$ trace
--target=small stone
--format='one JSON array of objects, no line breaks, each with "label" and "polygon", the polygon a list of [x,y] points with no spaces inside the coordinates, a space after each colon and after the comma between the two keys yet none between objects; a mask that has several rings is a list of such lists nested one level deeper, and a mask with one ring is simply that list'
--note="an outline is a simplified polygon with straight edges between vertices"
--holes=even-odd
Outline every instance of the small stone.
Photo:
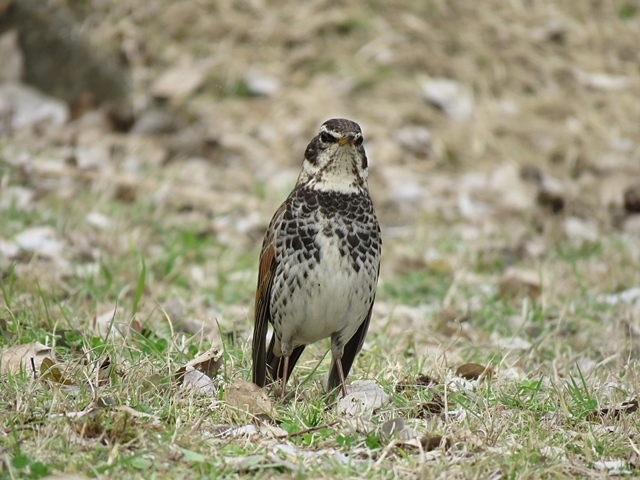
[{"label": "small stone", "polygon": [[0,83],[15,82],[19,82],[23,76],[24,59],[18,43],[18,33],[17,29],[13,29],[6,32],[0,36],[0,64],[2,67],[0,70]]},{"label": "small stone", "polygon": [[565,42],[567,34],[567,29],[564,23],[556,19],[550,19],[542,26],[533,31],[533,37],[538,40],[543,41],[547,41],[562,44]]},{"label": "small stone", "polygon": [[7,209],[11,207],[18,209],[16,210],[27,211],[34,208],[34,202],[35,192],[32,190],[21,186],[11,185],[0,190],[0,210]]},{"label": "small stone", "polygon": [[[598,184],[599,198],[601,205],[606,208],[614,208],[618,210],[624,208],[628,213],[633,211],[628,209],[626,203],[627,195],[630,195],[633,204],[632,193],[634,189],[633,182],[633,177],[626,172],[622,170],[611,174],[599,180]],[[636,185],[637,191],[637,205],[640,209],[640,185]]]},{"label": "small stone", "polygon": [[157,109],[151,109],[144,112],[136,121],[131,129],[131,133],[147,135],[154,134],[162,134],[175,132],[176,126],[176,122],[174,116],[168,112]]},{"label": "small stone", "polygon": [[418,126],[406,126],[396,131],[394,135],[395,139],[404,149],[416,154],[420,154],[425,155],[430,153],[432,148],[430,131],[425,128]]},{"label": "small stone", "polygon": [[87,223],[101,230],[105,230],[111,226],[111,220],[104,215],[97,212],[91,212],[86,215],[85,219]]},{"label": "small stone", "polygon": [[69,109],[65,103],[43,94],[34,88],[18,83],[7,83],[0,85],[0,116],[10,119],[10,128],[17,130],[29,128],[42,124],[61,125],[67,122],[70,116]]},{"label": "small stone", "polygon": [[567,217],[564,222],[564,227],[565,235],[570,239],[580,242],[597,242],[599,235],[597,225],[595,221],[585,220],[575,217]]},{"label": "small stone", "polygon": [[35,227],[24,230],[14,237],[15,244],[22,249],[31,252],[36,252],[43,256],[51,258],[59,256],[62,252],[63,248],[63,243],[56,238],[55,230],[50,227]]},{"label": "small stone", "polygon": [[155,81],[151,89],[152,95],[157,98],[169,98],[184,97],[192,93],[198,89],[204,80],[204,73],[198,68],[188,59],[184,59],[177,65],[167,70],[159,77]]},{"label": "small stone", "polygon": [[268,97],[274,95],[280,88],[280,82],[275,78],[264,74],[258,71],[252,70],[245,74],[244,80],[250,93],[257,96],[264,96]]},{"label": "small stone", "polygon": [[613,294],[608,295],[604,295],[597,297],[598,301],[606,303],[610,305],[624,304],[631,305],[640,302],[640,287],[633,287],[626,290]]},{"label": "small stone", "polygon": [[110,161],[111,155],[110,149],[105,145],[98,145],[86,145],[80,146],[75,149],[74,156],[77,167],[82,170],[104,171],[112,166]]},{"label": "small stone", "polygon": [[183,387],[190,389],[200,394],[213,396],[217,395],[218,390],[216,385],[210,377],[202,372],[189,365],[183,375]]},{"label": "small stone", "polygon": [[626,212],[633,213],[640,213],[640,184],[636,184],[629,187],[625,190],[624,195],[624,207]]},{"label": "small stone", "polygon": [[540,168],[536,165],[527,164],[521,167],[520,172],[520,177],[523,181],[531,183],[535,185],[540,185],[543,180],[543,174]]},{"label": "small stone", "polygon": [[0,257],[12,258],[18,255],[20,251],[19,247],[13,243],[0,238]]},{"label": "small stone", "polygon": [[568,190],[566,185],[554,178],[549,176],[543,176],[542,181],[539,185],[537,197],[537,202],[539,205],[549,209],[554,213],[559,213],[563,211],[565,207]]},{"label": "small stone", "polygon": [[612,75],[604,73],[598,73],[586,72],[580,69],[575,69],[574,74],[576,78],[582,85],[595,90],[610,91],[621,90],[627,88],[631,83],[630,78],[625,76]]},{"label": "small stone", "polygon": [[625,232],[633,234],[640,234],[640,214],[633,214],[635,215],[630,215],[624,220],[622,228]]},{"label": "small stone", "polygon": [[557,214],[563,211],[565,206],[565,200],[560,191],[549,190],[543,187],[538,191],[537,200],[539,205],[549,209],[552,212]]},{"label": "small stone", "polygon": [[632,139],[624,138],[616,138],[610,142],[610,147],[614,150],[621,152],[625,152],[625,153],[633,151],[635,145]]},{"label": "small stone", "polygon": [[513,268],[509,268],[503,275],[499,282],[499,296],[504,297],[517,297],[523,294],[535,299],[539,298],[541,291],[540,275],[537,271],[531,270],[524,270]]},{"label": "small stone", "polygon": [[497,347],[501,349],[512,350],[527,350],[531,348],[532,344],[526,340],[520,337],[507,337],[505,338],[499,338],[494,341]]},{"label": "small stone", "polygon": [[427,80],[422,86],[422,93],[426,101],[439,108],[447,114],[452,119],[461,121],[469,119],[472,115],[474,110],[472,97],[464,92],[462,88],[458,82],[449,79],[441,78]]},{"label": "small stone", "polygon": [[500,198],[502,207],[511,210],[519,211],[531,209],[534,204],[533,189],[527,187],[522,178],[521,173],[514,164],[508,162],[499,166],[494,170],[489,179],[489,186]]}]

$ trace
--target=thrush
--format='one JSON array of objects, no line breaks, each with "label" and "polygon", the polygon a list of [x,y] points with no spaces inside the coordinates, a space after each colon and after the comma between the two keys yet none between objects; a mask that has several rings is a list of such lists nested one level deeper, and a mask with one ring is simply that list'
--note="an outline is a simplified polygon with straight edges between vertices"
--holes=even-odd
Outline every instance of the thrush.
[{"label": "thrush", "polygon": [[[381,242],[380,228],[368,190],[368,161],[363,145],[361,126],[350,120],[337,118],[326,121],[306,148],[301,172],[291,193],[275,213],[265,235],[260,256],[258,280],[255,302],[255,320],[252,350],[252,379],[259,387],[281,379],[281,396],[285,397],[287,380],[306,346],[330,336],[332,359],[328,379],[329,390],[340,386],[342,394],[346,396],[345,380],[357,355],[362,348],[369,326],[379,273]],[[267,347],[267,334],[269,325],[273,326],[273,333]]]}]

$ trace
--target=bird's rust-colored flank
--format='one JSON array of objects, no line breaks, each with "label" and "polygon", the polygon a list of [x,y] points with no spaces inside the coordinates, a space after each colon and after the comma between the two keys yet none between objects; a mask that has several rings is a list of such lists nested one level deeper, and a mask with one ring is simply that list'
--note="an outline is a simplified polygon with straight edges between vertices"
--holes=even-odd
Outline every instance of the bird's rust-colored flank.
[{"label": "bird's rust-colored flank", "polygon": [[[255,321],[253,341],[253,381],[260,386],[281,378],[284,397],[287,380],[306,345],[331,337],[332,362],[329,375],[328,388],[342,387],[342,394],[347,395],[344,383],[356,356],[362,347],[368,328],[377,285],[381,247],[380,229],[368,191],[368,161],[364,150],[362,133],[358,123],[345,119],[332,119],[324,123],[306,149],[302,169],[295,188],[273,216],[264,239],[261,253],[255,305]],[[268,347],[266,341],[269,324],[274,328]]]}]

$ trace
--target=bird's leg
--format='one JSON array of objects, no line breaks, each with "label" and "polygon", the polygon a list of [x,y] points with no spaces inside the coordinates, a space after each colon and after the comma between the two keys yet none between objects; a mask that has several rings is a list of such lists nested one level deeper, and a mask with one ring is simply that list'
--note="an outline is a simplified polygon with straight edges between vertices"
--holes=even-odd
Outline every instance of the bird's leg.
[{"label": "bird's leg", "polygon": [[347,393],[345,383],[345,378],[343,370],[342,365],[341,359],[336,359],[336,366],[337,368],[340,381],[340,385],[343,398],[347,396]]},{"label": "bird's leg", "polygon": [[285,398],[286,392],[286,385],[288,378],[288,371],[290,355],[286,355],[285,357],[284,355],[284,367],[281,382],[282,383],[281,400]]}]

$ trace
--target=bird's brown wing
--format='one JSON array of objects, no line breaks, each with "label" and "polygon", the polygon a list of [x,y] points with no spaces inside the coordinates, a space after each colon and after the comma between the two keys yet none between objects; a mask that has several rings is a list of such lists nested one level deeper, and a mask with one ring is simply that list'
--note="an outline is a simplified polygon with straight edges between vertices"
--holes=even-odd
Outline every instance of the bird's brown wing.
[{"label": "bird's brown wing", "polygon": [[275,254],[275,248],[272,241],[264,246],[260,258],[260,262],[254,312],[255,316],[252,351],[252,381],[258,386],[263,387],[266,382],[266,336],[271,318],[270,305],[271,290],[273,283],[273,279],[276,267]]},{"label": "bird's brown wing", "polygon": [[264,238],[260,257],[258,278],[254,310],[254,328],[252,350],[252,381],[262,388],[266,383],[266,338],[269,324],[271,320],[271,308],[270,303],[272,286],[277,266],[277,261],[275,247],[275,238],[287,205],[283,203],[275,213],[270,223]]}]

